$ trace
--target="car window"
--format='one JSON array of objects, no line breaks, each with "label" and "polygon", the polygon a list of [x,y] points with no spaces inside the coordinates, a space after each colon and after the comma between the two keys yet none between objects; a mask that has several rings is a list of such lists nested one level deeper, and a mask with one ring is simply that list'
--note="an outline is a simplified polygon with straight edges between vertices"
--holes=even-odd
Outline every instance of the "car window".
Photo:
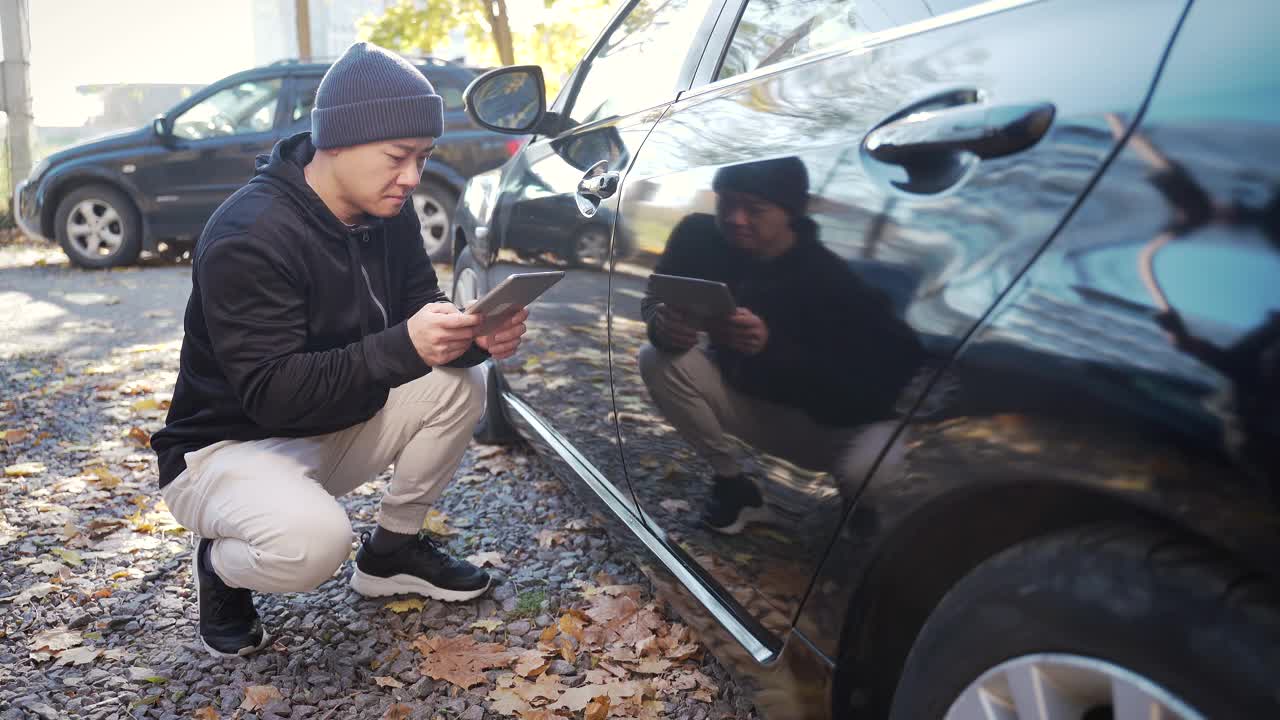
[{"label": "car window", "polygon": [[292,109],[288,120],[290,132],[297,132],[310,128],[311,112],[314,107],[316,95],[322,76],[318,75],[297,77],[295,81],[295,90]]},{"label": "car window", "polygon": [[194,140],[233,135],[267,132],[273,128],[282,83],[279,78],[245,82],[218,91],[182,113],[174,120],[173,133],[177,137]]},{"label": "car window", "polygon": [[465,106],[463,96],[464,90],[473,78],[472,75],[455,72],[444,73],[424,71],[424,75],[429,79],[438,94],[442,97],[445,111],[452,111],[463,110]]},{"label": "car window", "polygon": [[877,32],[976,4],[981,0],[748,0],[716,79],[728,78],[836,44],[862,34]]},{"label": "car window", "polygon": [[674,97],[676,82],[696,31],[708,8],[711,0],[640,0],[610,34],[602,40],[586,71],[568,114],[575,125],[637,111],[666,101]]}]

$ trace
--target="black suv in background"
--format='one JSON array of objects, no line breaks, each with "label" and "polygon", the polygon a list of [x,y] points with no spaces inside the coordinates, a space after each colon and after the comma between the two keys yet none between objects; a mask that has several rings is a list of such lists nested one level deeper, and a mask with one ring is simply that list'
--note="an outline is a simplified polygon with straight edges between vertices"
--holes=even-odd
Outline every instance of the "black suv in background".
[{"label": "black suv in background", "polygon": [[[56,240],[75,264],[86,267],[105,267],[131,264],[142,250],[156,251],[161,243],[176,248],[193,243],[213,209],[252,176],[256,156],[270,151],[277,140],[308,128],[316,90],[330,63],[284,61],[242,72],[207,86],[145,127],[73,146],[44,158],[15,192],[14,215],[26,235]],[[449,258],[448,228],[462,186],[468,177],[503,164],[521,142],[478,127],[464,113],[462,92],[480,71],[437,59],[412,59],[445,100],[445,131],[412,199],[422,224],[424,245],[434,260]]]},{"label": "black suv in background", "polygon": [[[1280,2],[1193,0],[629,0],[547,108],[538,67],[509,67],[475,80],[466,104],[484,125],[534,136],[508,164],[470,180],[456,214],[454,301],[463,305],[530,264],[528,237],[560,236],[594,223],[612,237],[599,268],[573,269],[534,305],[522,353],[491,368],[482,440],[529,439],[636,552],[640,564],[769,718],[891,718],[895,720],[1178,720],[1280,718],[1280,46]],[[694,339],[677,324],[711,329]]]}]

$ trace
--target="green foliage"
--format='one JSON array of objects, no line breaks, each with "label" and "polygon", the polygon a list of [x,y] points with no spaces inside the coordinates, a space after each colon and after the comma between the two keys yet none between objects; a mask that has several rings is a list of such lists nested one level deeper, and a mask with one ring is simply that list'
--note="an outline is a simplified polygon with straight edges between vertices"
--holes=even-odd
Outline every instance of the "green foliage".
[{"label": "green foliage", "polygon": [[469,44],[471,62],[481,66],[498,66],[506,64],[536,64],[542,67],[547,80],[549,100],[558,92],[564,79],[582,57],[590,42],[606,23],[616,2],[609,0],[543,0],[542,4],[525,0],[509,3],[513,15],[508,15],[508,3],[503,0],[401,0],[380,14],[370,14],[359,21],[361,38],[406,55],[429,55],[439,50],[453,28],[463,28]]}]

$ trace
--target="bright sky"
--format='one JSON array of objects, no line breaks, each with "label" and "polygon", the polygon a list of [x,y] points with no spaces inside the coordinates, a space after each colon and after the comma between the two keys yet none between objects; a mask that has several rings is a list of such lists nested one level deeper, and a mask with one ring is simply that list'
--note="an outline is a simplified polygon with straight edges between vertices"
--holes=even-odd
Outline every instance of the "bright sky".
[{"label": "bright sky", "polygon": [[254,65],[254,40],[251,30],[252,0],[30,0],[30,14],[32,98],[37,126],[80,125],[96,111],[91,100],[75,92],[76,86],[97,83],[150,82],[206,83]]}]

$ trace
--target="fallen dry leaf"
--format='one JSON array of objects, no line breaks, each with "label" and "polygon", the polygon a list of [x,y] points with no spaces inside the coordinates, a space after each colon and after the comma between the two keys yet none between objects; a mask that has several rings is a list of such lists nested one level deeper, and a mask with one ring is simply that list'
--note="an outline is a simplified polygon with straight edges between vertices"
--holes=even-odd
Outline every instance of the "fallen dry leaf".
[{"label": "fallen dry leaf", "polygon": [[127,437],[141,447],[150,447],[150,434],[138,427],[132,427],[127,434]]},{"label": "fallen dry leaf", "polygon": [[490,710],[504,716],[514,716],[522,710],[532,710],[530,703],[512,689],[499,687],[490,692],[487,698],[491,701]]},{"label": "fallen dry leaf", "polygon": [[604,720],[608,717],[610,708],[610,698],[606,695],[592,699],[586,706],[584,716],[584,720]]},{"label": "fallen dry leaf", "polygon": [[29,656],[38,661],[46,661],[57,655],[63,651],[83,643],[83,639],[80,632],[63,627],[43,631],[37,634],[32,640],[29,645],[31,651]]},{"label": "fallen dry leaf", "polygon": [[540,547],[545,548],[550,548],[558,544],[562,544],[566,541],[567,537],[566,533],[562,531],[548,530],[542,530],[536,534],[536,538]]},{"label": "fallen dry leaf", "polygon": [[470,627],[483,629],[491,633],[503,626],[502,620],[492,619],[473,622]]},{"label": "fallen dry leaf", "polygon": [[77,567],[83,566],[83,560],[77,552],[63,548],[55,548],[49,551],[55,555],[63,559],[67,564]]},{"label": "fallen dry leaf", "polygon": [[98,489],[111,489],[121,484],[121,479],[113,473],[104,465],[99,464],[84,468],[82,472],[97,479],[91,480],[91,484]]},{"label": "fallen dry leaf", "polygon": [[400,688],[404,687],[404,684],[396,678],[387,676],[376,676],[372,678],[379,687],[385,687]]},{"label": "fallen dry leaf", "polygon": [[502,553],[493,551],[487,551],[468,556],[464,559],[468,562],[478,567],[483,567],[487,565],[496,568],[508,568],[503,559]]},{"label": "fallen dry leaf", "polygon": [[15,604],[22,605],[29,603],[34,599],[41,599],[57,589],[57,586],[50,583],[38,583],[21,591],[14,599]]},{"label": "fallen dry leaf", "polygon": [[660,502],[659,506],[672,513],[691,511],[691,507],[688,501],[679,499],[668,499]]},{"label": "fallen dry leaf", "polygon": [[429,532],[436,535],[445,536],[457,534],[457,531],[450,527],[447,522],[448,516],[436,509],[432,508],[428,512],[423,524],[423,528]]},{"label": "fallen dry leaf", "polygon": [[382,717],[382,720],[407,720],[412,715],[413,709],[411,706],[397,703],[389,706]]},{"label": "fallen dry leaf", "polygon": [[545,671],[551,662],[543,651],[537,650],[526,650],[519,655],[513,668],[514,672],[522,677],[535,677]]},{"label": "fallen dry leaf", "polygon": [[0,432],[0,437],[8,444],[15,444],[21,441],[27,437],[28,431],[21,429],[8,429]]},{"label": "fallen dry leaf", "polygon": [[45,472],[46,468],[44,464],[39,462],[25,462],[7,466],[3,469],[6,477],[27,477],[41,474]]},{"label": "fallen dry leaf", "polygon": [[582,620],[572,614],[565,614],[559,620],[559,627],[562,632],[574,638],[580,645],[583,640],[584,627]]},{"label": "fallen dry leaf", "polygon": [[591,526],[585,519],[574,519],[569,521],[565,524],[564,529],[568,531],[587,531]]},{"label": "fallen dry leaf", "polygon": [[77,666],[86,664],[95,661],[102,653],[102,651],[94,648],[83,646],[68,649],[59,654],[56,664],[58,666],[72,665]]},{"label": "fallen dry leaf", "polygon": [[422,610],[424,607],[424,601],[418,598],[411,598],[407,599],[389,602],[384,607],[396,613],[402,613],[414,610]]},{"label": "fallen dry leaf", "polygon": [[250,711],[260,709],[275,700],[279,700],[283,698],[279,690],[273,686],[267,685],[255,685],[245,687],[245,699],[240,707],[241,710]]},{"label": "fallen dry leaf", "polygon": [[497,643],[478,644],[470,634],[449,638],[444,637],[420,638],[414,643],[414,647],[428,654],[419,669],[422,673],[435,679],[445,680],[465,690],[473,686],[485,683],[486,679],[482,671],[486,669],[507,666],[520,656],[516,653]]},{"label": "fallen dry leaf", "polygon": [[211,706],[207,706],[196,710],[193,714],[193,720],[220,720],[220,715],[217,710]]}]

